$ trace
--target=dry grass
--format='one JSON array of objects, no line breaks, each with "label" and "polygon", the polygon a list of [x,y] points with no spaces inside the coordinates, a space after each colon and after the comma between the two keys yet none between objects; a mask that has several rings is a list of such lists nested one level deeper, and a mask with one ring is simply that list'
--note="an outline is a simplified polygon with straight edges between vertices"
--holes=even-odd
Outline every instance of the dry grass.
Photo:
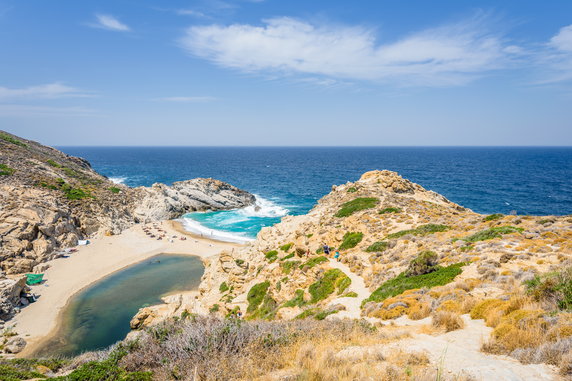
[{"label": "dry grass", "polygon": [[443,329],[448,332],[464,328],[465,324],[461,317],[457,312],[443,311],[438,311],[432,315],[432,325],[437,328]]}]

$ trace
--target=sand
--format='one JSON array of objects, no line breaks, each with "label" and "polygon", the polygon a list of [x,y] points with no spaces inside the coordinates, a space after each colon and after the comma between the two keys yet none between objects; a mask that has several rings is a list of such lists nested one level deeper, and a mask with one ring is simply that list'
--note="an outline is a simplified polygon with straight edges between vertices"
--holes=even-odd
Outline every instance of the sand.
[{"label": "sand", "polygon": [[[203,258],[219,254],[222,250],[240,247],[240,244],[220,242],[198,237],[186,232],[177,221],[164,221],[155,225],[166,231],[167,238],[177,235],[177,239],[165,238],[159,240],[147,236],[143,230],[144,226],[151,227],[155,224],[138,225],[118,235],[93,239],[89,245],[78,247],[78,251],[66,257],[47,262],[51,266],[45,273],[43,285],[32,286],[32,292],[40,296],[38,301],[24,308],[10,322],[16,330],[29,343],[19,357],[24,357],[32,352],[45,340],[57,330],[61,312],[73,295],[106,276],[114,272],[158,254],[181,254],[194,255]],[[179,239],[184,234],[188,240],[183,241]],[[152,229],[155,234],[157,229]]]}]

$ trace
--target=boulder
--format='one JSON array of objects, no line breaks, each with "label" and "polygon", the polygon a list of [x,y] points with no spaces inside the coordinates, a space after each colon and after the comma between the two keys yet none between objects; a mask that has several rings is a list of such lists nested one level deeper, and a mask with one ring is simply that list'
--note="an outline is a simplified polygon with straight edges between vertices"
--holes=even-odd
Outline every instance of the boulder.
[{"label": "boulder", "polygon": [[16,354],[21,352],[25,347],[27,343],[26,342],[23,338],[16,336],[11,338],[10,338],[4,346],[4,351],[7,353]]}]

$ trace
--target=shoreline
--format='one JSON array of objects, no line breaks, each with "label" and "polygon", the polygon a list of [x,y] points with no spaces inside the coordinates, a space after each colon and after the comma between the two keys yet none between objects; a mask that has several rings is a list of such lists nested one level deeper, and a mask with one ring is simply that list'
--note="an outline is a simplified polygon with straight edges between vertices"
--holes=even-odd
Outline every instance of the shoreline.
[{"label": "shoreline", "polygon": [[[39,296],[38,300],[24,308],[12,319],[8,322],[20,336],[26,340],[27,346],[15,357],[26,357],[34,353],[41,345],[55,336],[61,328],[63,313],[73,296],[108,276],[114,273],[159,254],[193,255],[203,259],[214,256],[226,249],[231,250],[242,245],[235,243],[221,242],[199,237],[184,230],[183,226],[176,219],[153,223],[136,225],[116,236],[104,236],[91,240],[88,246],[77,247],[78,251],[70,254],[67,258],[60,258],[47,262],[51,267],[45,271],[45,283],[32,287],[32,292]],[[164,231],[167,237],[178,236],[171,243],[169,238],[161,240],[149,237],[143,232],[144,227],[152,228],[154,224]],[[187,239],[182,241],[178,238],[183,234]]]}]

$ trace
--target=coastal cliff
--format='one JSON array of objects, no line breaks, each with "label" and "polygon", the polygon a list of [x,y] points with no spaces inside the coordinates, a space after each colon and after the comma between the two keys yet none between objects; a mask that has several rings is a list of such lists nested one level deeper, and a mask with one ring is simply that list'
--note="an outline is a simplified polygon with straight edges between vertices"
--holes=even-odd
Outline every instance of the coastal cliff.
[{"label": "coastal cliff", "polygon": [[[151,187],[132,188],[114,183],[107,178],[94,171],[86,160],[68,155],[53,148],[0,131],[0,267],[4,273],[12,275],[45,270],[43,263],[58,256],[61,249],[77,245],[78,240],[100,236],[118,234],[135,224],[177,218],[186,213],[195,211],[233,209],[251,205],[256,201],[254,196],[229,184],[213,179],[196,179],[178,182],[171,185],[155,184]],[[12,316],[14,303],[5,301],[18,299],[19,291],[11,288],[22,283],[20,278],[6,279],[3,274],[0,278],[10,289],[10,297],[3,298],[0,307],[0,318],[5,319]]]}]

